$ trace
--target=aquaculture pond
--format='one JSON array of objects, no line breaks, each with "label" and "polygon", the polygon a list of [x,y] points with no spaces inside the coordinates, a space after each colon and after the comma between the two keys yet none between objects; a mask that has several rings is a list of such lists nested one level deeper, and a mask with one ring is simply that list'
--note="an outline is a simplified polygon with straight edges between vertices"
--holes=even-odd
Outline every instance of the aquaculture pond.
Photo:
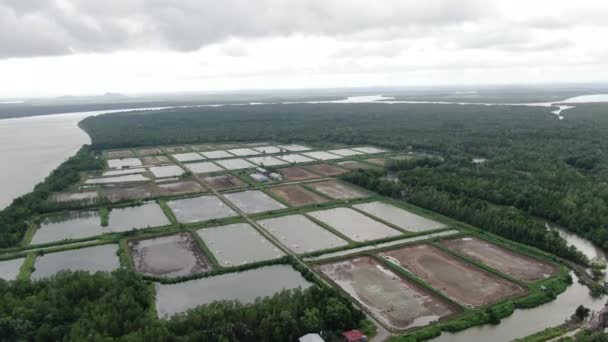
[{"label": "aquaculture pond", "polygon": [[284,245],[297,254],[308,253],[321,250],[334,248],[346,245],[348,242],[325,229],[312,221],[303,215],[290,215],[258,221],[261,226],[268,231]]},{"label": "aquaculture pond", "polygon": [[20,269],[25,259],[23,258],[14,259],[1,261],[0,262],[0,279],[3,279],[7,281],[15,280],[19,274]]},{"label": "aquaculture pond", "polygon": [[380,202],[370,202],[372,203],[367,203],[355,205],[353,207],[371,215],[379,218],[389,223],[408,231],[415,232],[420,232],[437,229],[446,227],[443,223],[437,222],[386,203]]},{"label": "aquaculture pond", "polygon": [[69,239],[80,239],[100,235],[106,231],[101,224],[101,219],[97,211],[82,211],[80,212],[71,212],[48,216],[42,219],[40,226],[36,231],[31,241],[31,244],[40,244],[47,243]]},{"label": "aquaculture pond", "polygon": [[109,214],[109,223],[108,228],[113,232],[125,232],[133,229],[137,230],[152,227],[156,227],[168,225],[171,223],[164,213],[161,207],[156,203],[150,202],[139,206],[119,208],[112,209]]},{"label": "aquaculture pond", "polygon": [[159,318],[168,318],[173,315],[184,312],[195,307],[216,301],[229,300],[237,300],[243,303],[251,303],[257,298],[270,296],[285,289],[306,288],[312,285],[289,265],[274,265],[237,273],[231,273],[207,278],[192,280],[175,284],[156,284],[156,307]]},{"label": "aquaculture pond", "polygon": [[245,213],[257,213],[274,210],[282,209],[286,208],[286,206],[275,200],[263,192],[258,190],[246,190],[248,191],[237,192],[225,194],[224,197]]},{"label": "aquaculture pond", "polygon": [[118,246],[114,244],[96,246],[45,254],[36,258],[35,271],[31,274],[32,279],[39,279],[51,276],[63,270],[96,272],[101,271],[111,272],[120,266],[117,254],[118,250]]},{"label": "aquaculture pond", "polygon": [[135,270],[145,275],[161,277],[181,277],[212,270],[212,265],[205,256],[194,238],[188,233],[180,233],[176,234],[137,240],[131,240],[128,244]]},{"label": "aquaculture pond", "polygon": [[370,218],[350,208],[336,208],[326,210],[310,212],[307,214],[337,230],[352,240],[360,242],[385,238],[400,235],[402,233],[384,224]]},{"label": "aquaculture pond", "polygon": [[180,223],[189,223],[229,217],[238,215],[236,212],[223,202],[217,196],[203,196],[191,198],[174,200],[167,202],[168,207],[169,206]]},{"label": "aquaculture pond", "polygon": [[225,267],[245,264],[274,259],[284,256],[284,253],[280,249],[265,238],[255,229],[250,225],[246,223],[235,224],[217,227],[205,228],[197,231],[207,247],[213,254],[218,261],[220,265]]},{"label": "aquaculture pond", "polygon": [[435,321],[455,314],[461,311],[457,306],[446,301],[418,285],[401,277],[371,257],[364,256],[352,259],[319,265],[315,267],[371,312],[375,317],[391,328],[397,330],[404,330],[419,326],[423,326]]}]

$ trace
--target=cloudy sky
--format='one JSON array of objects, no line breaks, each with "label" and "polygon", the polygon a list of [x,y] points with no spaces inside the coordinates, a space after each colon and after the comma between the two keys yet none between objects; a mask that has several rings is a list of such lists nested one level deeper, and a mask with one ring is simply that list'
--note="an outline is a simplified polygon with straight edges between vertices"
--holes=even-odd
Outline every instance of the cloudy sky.
[{"label": "cloudy sky", "polygon": [[0,0],[0,74],[4,82],[0,89],[0,97],[103,93],[107,91],[129,93],[315,87],[474,84],[485,84],[608,81],[608,3],[604,0],[414,0],[120,0]]}]

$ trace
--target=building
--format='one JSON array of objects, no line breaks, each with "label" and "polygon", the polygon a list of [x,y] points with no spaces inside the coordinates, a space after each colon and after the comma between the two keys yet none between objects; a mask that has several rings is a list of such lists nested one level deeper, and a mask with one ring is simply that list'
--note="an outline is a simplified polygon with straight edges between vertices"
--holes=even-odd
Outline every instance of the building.
[{"label": "building", "polygon": [[268,174],[269,177],[274,180],[278,181],[282,181],[283,179],[283,178],[280,174],[276,173],[272,173]]},{"label": "building", "polygon": [[355,330],[352,330],[344,332],[342,334],[343,338],[344,336],[344,341],[349,342],[367,342],[368,340],[367,336],[362,333],[361,331]]},{"label": "building", "polygon": [[254,173],[250,175],[251,178],[256,181],[262,183],[270,182],[270,178],[262,174],[258,173]]},{"label": "building", "polygon": [[313,333],[309,333],[299,338],[299,342],[324,342],[324,340],[319,334]]}]

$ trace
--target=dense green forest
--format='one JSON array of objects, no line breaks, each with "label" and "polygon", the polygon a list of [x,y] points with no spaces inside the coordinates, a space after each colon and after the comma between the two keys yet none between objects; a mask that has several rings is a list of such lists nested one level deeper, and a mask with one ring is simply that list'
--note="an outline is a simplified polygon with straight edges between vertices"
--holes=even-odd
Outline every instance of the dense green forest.
[{"label": "dense green forest", "polygon": [[62,272],[48,280],[7,282],[0,279],[0,341],[100,341],[104,340],[137,341],[291,341],[304,334],[313,331],[324,331],[327,337],[336,336],[339,332],[358,326],[364,315],[334,289],[313,286],[306,290],[285,291],[268,298],[247,305],[236,302],[219,302],[197,308],[168,320],[159,320],[154,317],[152,287],[131,271],[118,270],[110,274],[105,273],[89,274],[85,272]]},{"label": "dense green forest", "polygon": [[33,215],[43,213],[52,209],[54,204],[48,200],[53,192],[57,192],[65,189],[78,181],[80,177],[79,173],[83,171],[98,170],[104,168],[104,163],[103,159],[98,157],[90,150],[89,146],[83,146],[76,154],[63,163],[56,169],[42,182],[34,187],[33,191],[14,200],[10,205],[0,212],[0,248],[13,247],[17,245],[22,239],[28,227],[28,223]]},{"label": "dense green forest", "polygon": [[[85,119],[80,125],[91,135],[95,149],[115,147],[186,143],[208,141],[242,141],[257,140],[298,141],[312,143],[374,144],[399,150],[431,151],[443,156],[441,165],[422,166],[402,171],[401,181],[409,189],[414,189],[408,200],[415,194],[417,204],[461,219],[478,214],[482,205],[486,214],[471,221],[504,236],[510,236],[520,241],[529,241],[547,250],[558,251],[563,257],[571,254],[557,235],[549,234],[526,213],[555,222],[590,239],[600,246],[608,249],[608,159],[606,152],[608,145],[608,106],[601,104],[580,105],[565,112],[566,120],[558,120],[548,108],[519,106],[476,106],[429,104],[296,104],[173,109],[162,111],[104,115]],[[487,162],[480,164],[472,163],[472,158],[487,158]],[[436,201],[446,206],[443,210]],[[510,207],[520,211],[508,211]]]}]

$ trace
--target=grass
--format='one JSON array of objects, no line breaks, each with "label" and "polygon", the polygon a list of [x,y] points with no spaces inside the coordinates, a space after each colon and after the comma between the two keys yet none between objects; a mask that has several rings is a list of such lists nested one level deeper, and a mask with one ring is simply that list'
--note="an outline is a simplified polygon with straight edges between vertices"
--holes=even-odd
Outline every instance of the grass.
[{"label": "grass", "polygon": [[101,221],[101,226],[106,227],[109,225],[109,210],[107,207],[103,207],[99,209],[99,213]]},{"label": "grass", "polygon": [[32,273],[34,272],[35,268],[36,253],[28,253],[20,269],[19,273],[17,277],[17,280],[25,280],[29,279]]}]

